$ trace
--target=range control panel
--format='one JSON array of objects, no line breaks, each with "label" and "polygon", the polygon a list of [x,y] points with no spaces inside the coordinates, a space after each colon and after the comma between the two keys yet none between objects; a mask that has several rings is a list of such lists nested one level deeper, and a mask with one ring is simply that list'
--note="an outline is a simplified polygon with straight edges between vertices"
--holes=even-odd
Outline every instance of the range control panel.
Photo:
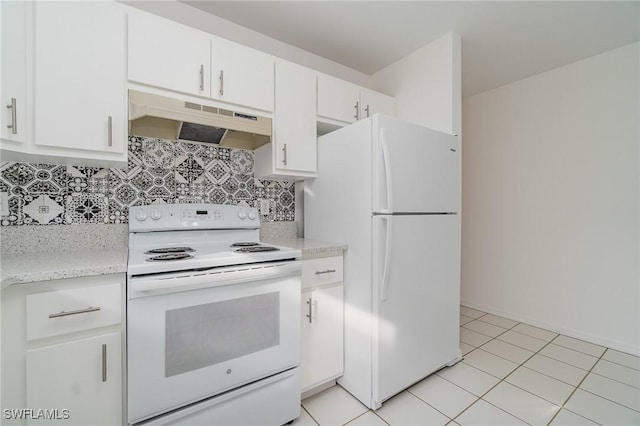
[{"label": "range control panel", "polygon": [[213,204],[164,204],[162,205],[134,206],[129,208],[129,232],[144,232],[168,230],[248,228],[253,229],[259,228],[260,224],[257,209],[251,207]]}]

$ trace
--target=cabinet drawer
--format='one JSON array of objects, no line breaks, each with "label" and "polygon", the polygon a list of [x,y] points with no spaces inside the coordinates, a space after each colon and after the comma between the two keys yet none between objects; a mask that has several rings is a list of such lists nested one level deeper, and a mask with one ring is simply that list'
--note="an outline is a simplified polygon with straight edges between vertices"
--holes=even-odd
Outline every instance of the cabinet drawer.
[{"label": "cabinet drawer", "polygon": [[332,256],[332,257],[312,259],[303,261],[302,272],[302,288],[311,288],[327,284],[335,283],[343,281],[343,260],[341,256]]},{"label": "cabinet drawer", "polygon": [[47,292],[34,294],[26,296],[27,328],[27,340],[31,340],[121,323],[121,283]]}]

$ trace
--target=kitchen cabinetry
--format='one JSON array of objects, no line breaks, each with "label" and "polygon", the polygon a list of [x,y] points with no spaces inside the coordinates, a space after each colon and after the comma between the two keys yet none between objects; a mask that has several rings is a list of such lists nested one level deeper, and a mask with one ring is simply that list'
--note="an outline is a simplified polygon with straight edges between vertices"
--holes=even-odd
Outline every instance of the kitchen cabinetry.
[{"label": "kitchen cabinetry", "polygon": [[[3,408],[55,409],[56,424],[73,425],[113,425],[122,423],[123,304],[124,274],[96,276],[48,281],[10,286],[2,290],[2,386]],[[7,419],[7,424],[42,424],[42,419]]]},{"label": "kitchen cabinetry", "polygon": [[27,17],[27,2],[22,2],[0,2],[1,57],[0,109],[1,107],[0,134],[3,144],[9,145],[15,149],[22,149],[26,139],[26,108],[27,98],[26,85],[27,75],[26,32],[25,28]]},{"label": "kitchen cabinetry", "polygon": [[211,58],[211,39],[209,35],[175,22],[140,11],[130,10],[128,14],[128,79],[131,81],[198,96],[211,97],[211,70],[210,66]]},{"label": "kitchen cabinetry", "polygon": [[[3,22],[2,78],[3,128],[1,149],[3,160],[77,164],[107,167],[124,167],[126,163],[127,118],[126,113],[126,39],[124,7],[116,2],[87,2],[83,3],[61,2],[3,2],[3,21],[11,20],[7,25]],[[12,127],[10,134],[4,132],[6,120],[15,120],[16,127]],[[21,48],[19,53],[12,46],[5,52],[5,43],[15,43]],[[16,108],[6,108],[12,101],[16,99]],[[17,127],[17,134],[12,133]]]},{"label": "kitchen cabinetry", "polygon": [[274,61],[273,57],[242,45],[218,38],[213,38],[211,46],[212,80],[212,87],[211,97],[218,100],[267,111],[273,111],[274,103]]},{"label": "kitchen cabinetry", "polygon": [[322,118],[340,121],[346,123],[353,123],[359,119],[359,107],[360,87],[348,82],[324,75],[318,75],[317,84],[317,115]]},{"label": "kitchen cabinetry", "polygon": [[277,61],[275,72],[275,101],[272,142],[257,149],[255,153],[255,175],[259,178],[282,178],[298,180],[316,176],[317,165],[316,154],[316,74],[311,70],[286,61]]},{"label": "kitchen cabinetry", "polygon": [[382,113],[388,115],[395,116],[395,98],[322,74],[317,77],[317,111],[320,133],[327,132],[370,116],[375,113]]},{"label": "kitchen cabinetry", "polygon": [[[64,413],[58,413],[62,420],[56,420],[56,424],[73,425],[116,425],[122,423],[121,398],[122,390],[121,367],[121,333],[117,332],[103,335],[75,340],[65,343],[29,350],[26,355],[27,389],[27,407],[40,408],[55,408],[68,410],[69,419],[64,419]],[[38,424],[41,420],[34,420],[32,424]]]},{"label": "kitchen cabinetry", "polygon": [[344,319],[342,269],[342,256],[335,256],[327,258],[304,260],[302,276],[301,325],[301,391],[305,392],[331,381],[342,375],[343,371],[343,337]]},{"label": "kitchen cabinetry", "polygon": [[360,111],[359,118],[367,118],[376,113],[380,113],[391,116],[395,116],[395,100],[393,97],[366,89],[361,89],[360,94]]},{"label": "kitchen cabinetry", "polygon": [[125,148],[127,123],[126,117],[125,56],[125,15],[120,6],[109,2],[36,2],[35,7],[35,141],[37,145],[117,153],[122,153]]},{"label": "kitchen cabinetry", "polygon": [[273,112],[274,92],[274,57],[255,50],[157,16],[139,10],[131,10],[129,14],[128,69],[128,79],[133,82],[257,109]]}]

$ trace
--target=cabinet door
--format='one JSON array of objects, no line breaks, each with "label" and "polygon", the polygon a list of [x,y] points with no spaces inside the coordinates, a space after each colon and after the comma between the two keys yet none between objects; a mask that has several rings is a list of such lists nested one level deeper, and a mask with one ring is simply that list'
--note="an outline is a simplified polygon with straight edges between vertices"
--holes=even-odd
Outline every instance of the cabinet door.
[{"label": "cabinet door", "polygon": [[367,118],[376,113],[380,113],[391,116],[395,116],[395,100],[393,97],[369,90],[363,88],[360,93],[360,118]]},{"label": "cabinet door", "polygon": [[312,70],[286,62],[278,62],[276,66],[275,81],[275,96],[274,129],[273,133],[275,153],[274,159],[276,168],[291,171],[302,171],[315,173],[317,169],[316,154],[317,139],[316,134],[316,75]]},{"label": "cabinet door", "polygon": [[302,293],[301,311],[302,315],[301,340],[301,387],[303,392],[315,386],[336,378],[342,374],[343,370],[343,285],[320,289],[310,292]]},{"label": "cabinet door", "polygon": [[[67,425],[116,425],[122,423],[121,397],[122,393],[121,380],[121,334],[117,332],[37,349],[28,350],[26,355],[27,379],[27,408],[68,409],[68,417],[61,410],[58,415],[67,419],[55,420],[56,424]],[[32,424],[41,424],[42,420],[33,420]]]},{"label": "cabinet door", "polygon": [[352,123],[359,119],[359,100],[360,88],[354,84],[324,75],[319,75],[317,83],[317,112],[318,116],[343,122]]},{"label": "cabinet door", "polygon": [[212,90],[211,97],[222,101],[267,111],[273,111],[274,99],[274,59],[270,56],[250,48],[222,39],[214,38],[212,42]]},{"label": "cabinet door", "polygon": [[211,97],[210,81],[210,54],[211,44],[210,37],[206,34],[171,21],[144,12],[130,11],[128,19],[128,80],[167,89],[199,96]]},{"label": "cabinet door", "polygon": [[108,2],[35,2],[35,142],[39,145],[116,153],[124,153],[127,130],[125,72],[125,16],[120,4]]},{"label": "cabinet door", "polygon": [[4,142],[9,141],[14,146],[20,147],[25,142],[26,118],[26,87],[27,71],[26,64],[27,60],[26,51],[26,16],[27,2],[1,2],[0,7],[1,56],[0,117],[0,134]]}]

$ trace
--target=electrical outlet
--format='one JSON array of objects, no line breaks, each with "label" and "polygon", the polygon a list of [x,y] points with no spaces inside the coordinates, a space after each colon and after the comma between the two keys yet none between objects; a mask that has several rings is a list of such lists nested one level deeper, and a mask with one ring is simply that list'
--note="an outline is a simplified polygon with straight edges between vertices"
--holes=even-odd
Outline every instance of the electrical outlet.
[{"label": "electrical outlet", "polygon": [[270,207],[270,203],[268,199],[260,199],[260,203],[259,205],[260,210],[260,214],[264,216],[268,216],[269,215]]},{"label": "electrical outlet", "polygon": [[4,192],[0,192],[0,216],[7,216],[10,214],[8,206],[8,193]]}]

